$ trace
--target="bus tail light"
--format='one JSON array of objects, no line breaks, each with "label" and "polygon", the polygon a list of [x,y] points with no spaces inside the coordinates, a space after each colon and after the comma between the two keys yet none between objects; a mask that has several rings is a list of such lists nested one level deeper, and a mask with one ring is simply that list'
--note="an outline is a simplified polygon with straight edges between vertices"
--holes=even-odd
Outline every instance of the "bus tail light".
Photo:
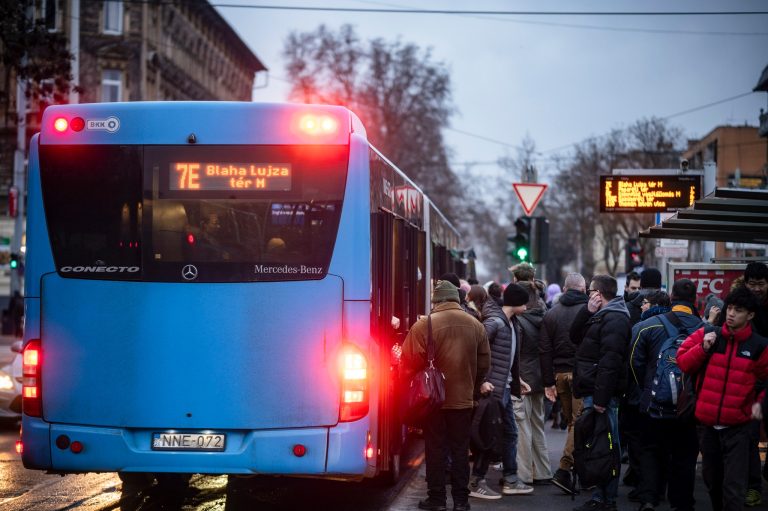
[{"label": "bus tail light", "polygon": [[347,344],[341,351],[339,360],[341,372],[341,393],[340,422],[348,422],[358,420],[368,414],[369,404],[368,375],[367,361],[363,353],[357,348]]},{"label": "bus tail light", "polygon": [[28,342],[23,351],[22,357],[23,363],[22,373],[23,377],[22,400],[22,412],[28,416],[41,417],[41,391],[40,380],[42,356],[40,340],[32,340]]}]

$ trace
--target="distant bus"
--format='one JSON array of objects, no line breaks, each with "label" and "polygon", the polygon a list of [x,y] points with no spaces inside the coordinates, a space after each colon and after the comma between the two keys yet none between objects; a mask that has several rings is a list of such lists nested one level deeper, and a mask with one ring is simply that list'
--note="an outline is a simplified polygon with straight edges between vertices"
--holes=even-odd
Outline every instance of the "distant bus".
[{"label": "distant bus", "polygon": [[390,349],[429,306],[429,294],[436,277],[449,270],[463,274],[458,233],[416,185],[368,142],[361,121],[344,107],[279,104],[191,102],[54,105],[44,112],[41,132],[32,139],[29,170],[25,306],[22,457],[25,467],[61,473],[86,472],[153,473],[278,474],[349,480],[398,474],[403,428],[398,418],[397,367]]}]

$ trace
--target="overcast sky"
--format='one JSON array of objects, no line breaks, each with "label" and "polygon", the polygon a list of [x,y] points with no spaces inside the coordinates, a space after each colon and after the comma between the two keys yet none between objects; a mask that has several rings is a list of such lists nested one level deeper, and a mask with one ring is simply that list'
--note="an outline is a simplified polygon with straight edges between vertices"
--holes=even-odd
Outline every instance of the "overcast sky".
[{"label": "overcast sky", "polygon": [[[451,71],[454,103],[458,111],[445,135],[455,163],[481,162],[472,172],[495,172],[495,165],[487,164],[506,154],[515,155],[514,147],[529,133],[541,154],[537,163],[545,175],[554,153],[567,154],[566,146],[652,116],[665,117],[752,91],[768,59],[768,15],[668,16],[483,16],[469,15],[312,12],[216,7],[269,70],[269,86],[255,90],[254,101],[285,101],[289,89],[281,53],[286,36],[293,31],[312,31],[322,22],[335,30],[344,23],[354,24],[361,39],[400,39],[433,49],[433,59],[444,62]],[[446,10],[651,11],[768,11],[768,3],[761,1],[541,1],[349,0],[210,0],[212,4],[310,6],[368,8],[397,7]],[[690,138],[701,137],[718,125],[757,125],[759,109],[768,107],[768,93],[755,93],[708,108],[670,118]],[[462,134],[454,129],[504,142],[510,147]]]}]

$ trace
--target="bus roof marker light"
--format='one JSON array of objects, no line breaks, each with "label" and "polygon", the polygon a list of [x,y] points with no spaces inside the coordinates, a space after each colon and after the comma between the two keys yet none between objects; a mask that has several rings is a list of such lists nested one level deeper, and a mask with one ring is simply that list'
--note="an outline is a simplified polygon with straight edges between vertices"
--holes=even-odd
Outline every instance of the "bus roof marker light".
[{"label": "bus roof marker light", "polygon": [[68,119],[61,117],[55,119],[54,124],[54,129],[59,132],[62,133],[66,131],[69,125]]},{"label": "bus roof marker light", "polygon": [[299,123],[300,130],[305,133],[313,136],[334,134],[338,131],[339,123],[334,117],[325,115],[321,116],[317,116],[312,114],[308,114],[301,117]]}]

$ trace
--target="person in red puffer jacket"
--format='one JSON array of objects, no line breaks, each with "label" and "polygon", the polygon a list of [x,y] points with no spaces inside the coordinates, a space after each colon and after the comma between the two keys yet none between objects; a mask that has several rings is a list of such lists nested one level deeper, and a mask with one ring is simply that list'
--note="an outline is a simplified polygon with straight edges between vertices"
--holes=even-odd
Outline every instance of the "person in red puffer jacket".
[{"label": "person in red puffer jacket", "polygon": [[760,399],[755,388],[757,381],[768,378],[768,340],[754,332],[750,322],[759,306],[753,294],[743,287],[732,291],[725,300],[726,321],[722,328],[712,332],[710,327],[701,328],[689,336],[678,350],[677,362],[682,371],[689,374],[698,374],[697,381],[699,388],[695,414],[704,427],[700,448],[703,456],[702,474],[710,496],[713,510],[741,510],[745,500],[747,485],[750,432],[750,422],[761,417]]}]

